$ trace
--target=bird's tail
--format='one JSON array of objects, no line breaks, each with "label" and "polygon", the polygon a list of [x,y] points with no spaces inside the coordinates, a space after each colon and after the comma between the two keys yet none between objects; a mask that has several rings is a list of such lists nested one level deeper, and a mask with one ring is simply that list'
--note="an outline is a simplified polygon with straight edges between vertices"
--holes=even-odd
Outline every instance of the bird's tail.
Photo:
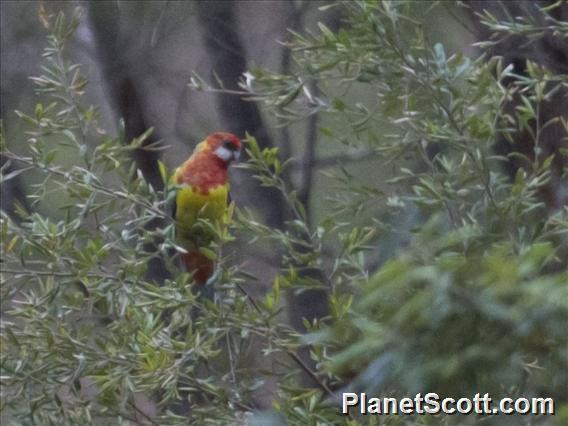
[{"label": "bird's tail", "polygon": [[201,287],[205,285],[210,277],[213,275],[215,264],[214,266],[214,261],[207,257],[199,251],[195,250],[182,254],[182,261],[185,268],[188,273],[193,274],[193,278],[197,286]]}]

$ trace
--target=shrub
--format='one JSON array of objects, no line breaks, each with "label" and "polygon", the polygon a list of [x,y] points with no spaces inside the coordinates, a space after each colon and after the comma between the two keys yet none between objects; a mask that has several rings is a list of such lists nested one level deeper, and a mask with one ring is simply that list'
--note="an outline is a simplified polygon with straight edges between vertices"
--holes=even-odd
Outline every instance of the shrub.
[{"label": "shrub", "polygon": [[[561,415],[566,416],[566,364],[567,358],[568,276],[566,272],[566,208],[550,211],[540,194],[549,183],[554,157],[541,155],[539,133],[548,126],[561,126],[565,141],[568,125],[563,116],[539,123],[539,107],[566,86],[566,78],[527,62],[528,76],[519,76],[499,58],[486,55],[474,60],[460,54],[448,55],[441,44],[431,44],[421,24],[411,14],[411,2],[346,2],[347,23],[336,33],[321,25],[318,34],[296,34],[289,46],[297,62],[289,76],[256,69],[242,82],[243,96],[260,103],[285,126],[319,113],[321,135],[349,157],[371,156],[392,172],[378,182],[366,181],[340,162],[326,174],[334,189],[327,212],[314,224],[309,223],[304,207],[283,175],[291,163],[278,157],[277,149],[261,149],[253,136],[248,136],[246,168],[264,185],[280,189],[294,215],[284,229],[273,229],[257,221],[252,211],[237,209],[231,233],[221,235],[223,242],[269,240],[282,252],[281,270],[267,295],[254,300],[242,286],[252,275],[222,258],[215,303],[200,299],[191,290],[189,275],[177,271],[172,222],[166,208],[173,194],[164,165],[160,165],[165,189],[156,191],[130,165],[133,149],[160,149],[142,144],[152,130],[130,142],[99,129],[97,109],[80,103],[88,84],[79,65],[67,62],[64,48],[79,22],[61,15],[44,19],[50,33],[41,76],[33,79],[44,98],[32,114],[18,113],[29,124],[27,156],[14,154],[3,140],[3,155],[21,168],[2,177],[4,182],[24,171],[41,177],[30,195],[32,213],[20,209],[17,218],[2,214],[3,268],[2,376],[3,410],[23,423],[83,423],[107,418],[114,422],[163,424],[249,421],[302,424],[367,422],[371,424],[424,424],[462,422],[463,418],[390,417],[370,419],[338,416],[337,395],[342,390],[364,390],[373,394],[402,396],[433,391],[456,397],[488,392],[493,396],[552,396]],[[299,293],[315,289],[327,292],[330,316],[305,322],[307,332],[301,336],[279,317],[285,291]],[[495,154],[496,141],[505,137],[513,145],[518,130],[533,131],[535,151],[510,180],[503,165],[521,154],[513,150],[509,157]],[[277,378],[276,414],[256,417],[253,394],[267,375]],[[171,277],[160,284],[146,278],[148,261],[163,257]],[[268,371],[247,365],[248,353],[254,348],[276,361]],[[514,21],[502,26],[485,16],[487,24],[500,31],[516,31]],[[315,367],[306,364],[297,351],[308,346]],[[217,90],[195,75],[192,86],[201,90]],[[300,386],[299,373],[308,374],[314,386]],[[511,112],[503,107],[513,98],[521,100]],[[547,424],[548,417],[514,421]],[[165,224],[158,228],[147,226],[158,218]],[[70,166],[61,153],[77,160]],[[400,246],[383,243],[394,238]],[[328,194],[315,194],[320,202]],[[52,214],[43,213],[49,203]]]}]

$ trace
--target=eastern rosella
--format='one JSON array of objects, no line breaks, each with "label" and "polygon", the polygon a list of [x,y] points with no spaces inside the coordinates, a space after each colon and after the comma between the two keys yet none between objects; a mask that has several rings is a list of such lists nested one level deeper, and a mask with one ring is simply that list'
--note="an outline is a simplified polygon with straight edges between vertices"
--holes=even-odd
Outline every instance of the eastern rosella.
[{"label": "eastern rosella", "polygon": [[[177,168],[172,177],[173,183],[178,187],[175,199],[175,204],[173,214],[176,224],[175,232],[177,244],[184,249],[181,258],[185,270],[193,275],[194,282],[199,286],[203,286],[213,274],[215,266],[210,254],[211,244],[215,242],[216,234],[211,226],[226,226],[229,198],[229,185],[228,168],[231,162],[239,158],[241,147],[241,142],[236,136],[230,133],[218,132],[209,135],[205,140],[198,144],[190,158]],[[201,218],[209,223],[204,223]]]}]

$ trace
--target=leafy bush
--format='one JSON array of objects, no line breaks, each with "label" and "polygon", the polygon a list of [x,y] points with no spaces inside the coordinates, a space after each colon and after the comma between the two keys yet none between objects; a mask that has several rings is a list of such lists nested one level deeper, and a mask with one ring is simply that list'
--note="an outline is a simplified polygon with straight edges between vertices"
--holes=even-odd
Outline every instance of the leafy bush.
[{"label": "leafy bush", "polygon": [[[365,390],[373,394],[406,396],[429,391],[456,397],[488,392],[493,396],[553,396],[562,422],[567,413],[567,359],[566,320],[568,316],[566,209],[549,210],[540,194],[549,183],[554,157],[543,157],[538,134],[547,126],[560,126],[566,141],[568,124],[562,116],[541,124],[537,111],[556,91],[566,89],[566,76],[553,74],[537,64],[527,63],[528,76],[517,75],[497,57],[467,58],[460,54],[448,56],[442,44],[431,44],[420,23],[411,14],[412,2],[346,2],[347,23],[336,34],[321,24],[318,34],[296,34],[290,46],[298,65],[289,76],[254,69],[242,84],[243,96],[262,103],[284,126],[318,113],[323,121],[320,133],[355,155],[376,156],[393,174],[379,182],[365,182],[340,163],[327,174],[335,187],[328,212],[316,224],[308,224],[305,209],[283,175],[289,165],[274,149],[264,149],[249,135],[245,167],[264,185],[281,190],[294,217],[283,229],[272,229],[254,219],[254,212],[237,208],[231,233],[222,234],[222,240],[272,241],[282,253],[281,272],[274,279],[271,292],[255,301],[242,285],[252,279],[251,273],[231,265],[230,255],[222,259],[215,304],[193,294],[188,275],[177,271],[172,222],[166,210],[173,193],[165,168],[161,166],[165,190],[155,191],[130,164],[133,149],[160,149],[142,144],[152,130],[131,142],[109,136],[98,124],[97,109],[80,103],[87,84],[79,66],[65,59],[65,46],[78,24],[77,18],[43,17],[50,32],[42,76],[33,79],[46,100],[31,114],[18,113],[29,124],[27,156],[17,155],[2,141],[3,155],[21,168],[2,177],[4,182],[21,172],[33,172],[39,179],[31,195],[33,214],[20,209],[17,219],[2,214],[2,409],[12,418],[26,424],[100,422],[158,424],[256,422],[315,424],[366,422],[370,424],[440,424],[466,422],[463,418],[390,417],[370,419],[338,416],[337,395],[343,389]],[[308,332],[301,336],[279,317],[286,291],[300,293],[317,288],[327,291],[330,316],[305,323]],[[535,151],[511,181],[503,168],[510,158],[495,154],[495,142],[504,137],[513,145],[518,130],[533,131]],[[276,378],[275,414],[256,415],[253,394],[266,376]],[[157,257],[164,259],[171,277],[160,284],[146,278],[148,262]],[[387,254],[376,272],[371,265],[384,240],[400,233],[401,248]],[[275,361],[270,369],[246,365],[250,352],[260,350]],[[486,16],[488,27],[500,30],[496,37],[518,29],[512,22],[502,26]],[[308,345],[315,367],[305,364],[297,350]],[[202,90],[217,90],[195,75],[192,86]],[[533,424],[551,422],[549,417],[511,420]],[[48,216],[41,211],[55,201],[60,209]],[[300,373],[310,376],[314,386],[300,386]],[[62,149],[78,161],[72,165],[59,155]],[[511,112],[503,107],[514,98],[521,100]],[[164,226],[149,226],[158,218]],[[399,227],[405,220],[412,229]]]}]

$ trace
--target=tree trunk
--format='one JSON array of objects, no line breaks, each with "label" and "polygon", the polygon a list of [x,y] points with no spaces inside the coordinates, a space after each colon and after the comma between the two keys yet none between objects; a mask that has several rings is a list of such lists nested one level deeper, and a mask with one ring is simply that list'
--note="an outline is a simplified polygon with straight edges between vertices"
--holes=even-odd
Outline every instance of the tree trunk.
[{"label": "tree trunk", "polygon": [[[123,118],[124,124],[124,143],[128,143],[152,126],[147,121],[143,105],[147,100],[140,95],[135,76],[132,70],[139,69],[144,66],[143,57],[139,55],[136,63],[131,59],[127,59],[127,47],[121,41],[119,27],[120,13],[117,2],[97,2],[91,1],[89,5],[89,17],[95,41],[106,93],[110,106],[115,112],[114,116]],[[140,149],[134,152],[133,159],[146,180],[156,190],[164,189],[158,166],[159,152]],[[147,279],[152,281],[161,282],[169,276],[163,260],[159,258],[153,258],[148,265]],[[156,219],[148,225],[147,229],[154,229],[166,225],[162,219]],[[145,145],[157,142],[159,138],[156,132],[145,141]],[[147,244],[144,248],[146,252],[156,252],[157,244]]]}]

